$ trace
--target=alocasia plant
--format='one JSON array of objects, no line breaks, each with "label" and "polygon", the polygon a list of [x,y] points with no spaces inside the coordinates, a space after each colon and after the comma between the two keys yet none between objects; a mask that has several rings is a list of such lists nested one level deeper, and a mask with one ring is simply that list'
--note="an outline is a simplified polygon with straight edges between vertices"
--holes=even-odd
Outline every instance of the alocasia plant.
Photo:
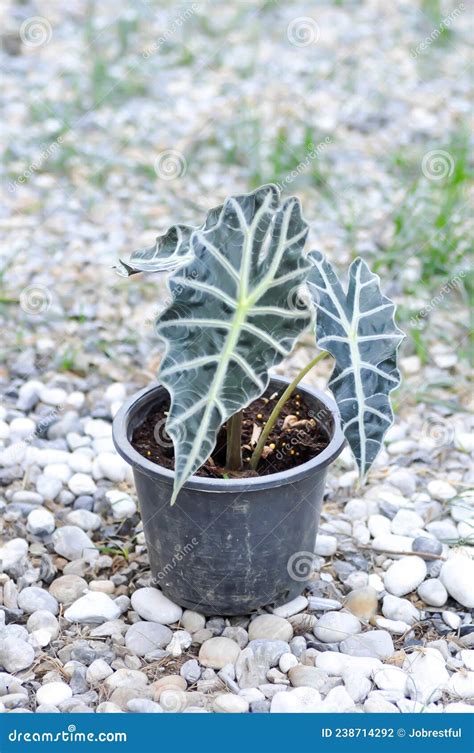
[{"label": "alocasia plant", "polygon": [[[374,460],[392,418],[388,393],[400,383],[396,363],[396,350],[403,335],[393,322],[394,304],[381,294],[377,278],[360,258],[351,264],[347,296],[330,264],[318,253],[303,254],[308,228],[302,216],[299,201],[293,196],[280,204],[278,188],[268,184],[251,193],[229,197],[222,206],[211,209],[202,227],[172,226],[150,249],[135,252],[128,263],[120,262],[119,272],[126,276],[140,272],[155,272],[176,269],[168,281],[173,301],[156,320],[157,331],[167,347],[157,377],[170,393],[171,402],[166,428],[174,443],[175,475],[172,504],[186,480],[206,461],[213,451],[220,428],[227,422],[229,448],[234,444],[240,449],[240,412],[267,390],[270,369],[290,353],[299,335],[312,323],[314,311],[299,299],[295,307],[295,291],[306,284],[316,311],[316,342],[335,358],[336,364],[329,384],[339,406],[346,436],[363,476]],[[252,467],[256,469],[265,440],[278,415],[273,411],[252,457]],[[285,400],[311,364],[292,383],[281,400]]]}]

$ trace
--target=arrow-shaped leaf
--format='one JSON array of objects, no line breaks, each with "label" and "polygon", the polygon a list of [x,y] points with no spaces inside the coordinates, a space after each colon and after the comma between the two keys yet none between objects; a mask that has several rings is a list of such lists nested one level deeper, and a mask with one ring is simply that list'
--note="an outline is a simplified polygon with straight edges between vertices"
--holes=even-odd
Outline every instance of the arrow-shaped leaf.
[{"label": "arrow-shaped leaf", "polygon": [[[128,263],[121,259],[115,268],[120,276],[127,277],[142,272],[153,272],[172,271],[190,262],[194,256],[190,246],[191,235],[197,228],[190,226],[179,224],[171,226],[162,236],[157,237],[154,246],[133,252]],[[216,224],[222,209],[222,205],[210,209],[205,222],[201,229],[208,229]]]},{"label": "arrow-shaped leaf", "polygon": [[269,370],[289,354],[298,336],[310,323],[310,314],[294,293],[305,279],[308,264],[302,252],[308,230],[297,198],[289,198],[280,207],[278,189],[269,184],[249,194],[230,197],[219,211],[212,210],[204,226],[192,233],[190,240],[192,259],[174,273],[169,282],[173,303],[157,319],[157,332],[168,346],[158,377],[170,393],[171,405],[166,427],[173,440],[175,453],[175,482],[172,503],[185,482],[211,454],[215,446],[218,430],[228,418],[248,405],[265,391],[269,381]]},{"label": "arrow-shaped leaf", "polygon": [[183,225],[176,225],[169,228],[164,235],[157,237],[154,246],[147,249],[135,251],[131,256],[129,262],[120,261],[115,268],[119,275],[126,277],[142,272],[149,272],[170,271],[189,262],[193,258],[189,246],[190,237],[195,228]]},{"label": "arrow-shaped leaf", "polygon": [[316,337],[318,346],[332,354],[336,362],[329,384],[339,407],[345,435],[357,461],[361,477],[365,477],[381,447],[384,434],[393,422],[389,393],[400,385],[400,376],[396,365],[397,349],[404,336],[394,321],[395,304],[381,293],[379,277],[371,272],[365,262],[358,257],[349,267],[349,283],[346,295],[334,270],[321,253],[312,251],[308,257],[313,265],[308,277],[308,286],[317,310]]}]

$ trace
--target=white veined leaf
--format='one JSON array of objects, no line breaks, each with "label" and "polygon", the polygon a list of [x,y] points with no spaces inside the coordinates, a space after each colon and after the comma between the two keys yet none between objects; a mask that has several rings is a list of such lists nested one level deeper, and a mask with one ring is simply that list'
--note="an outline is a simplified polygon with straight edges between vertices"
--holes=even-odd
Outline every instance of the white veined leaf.
[{"label": "white veined leaf", "polygon": [[303,253],[308,227],[302,216],[299,201],[293,196],[280,205],[278,188],[268,184],[251,193],[228,198],[220,210],[212,210],[204,226],[192,233],[190,240],[191,260],[172,275],[169,285],[173,302],[157,319],[157,333],[166,342],[166,353],[157,376],[170,393],[171,403],[166,429],[173,441],[175,454],[175,481],[172,504],[184,483],[207,459],[214,449],[219,429],[231,416],[248,405],[265,391],[269,381],[269,370],[290,353],[299,334],[307,328],[311,320],[310,311],[299,302],[294,306],[295,292],[304,281],[309,267]]},{"label": "white veined leaf", "polygon": [[[127,263],[121,259],[115,269],[120,276],[127,277],[142,272],[154,273],[155,272],[172,271],[189,263],[193,258],[193,253],[190,247],[191,234],[198,228],[190,226],[180,224],[171,226],[163,235],[157,237],[154,246],[150,248],[134,251]],[[222,210],[222,205],[210,209],[205,222],[201,229],[208,229],[216,223]]]},{"label": "white veined leaf", "polygon": [[384,435],[393,422],[393,415],[390,403],[390,392],[400,385],[400,376],[397,367],[397,349],[405,336],[394,322],[395,304],[381,293],[379,277],[371,272],[366,263],[358,257],[349,268],[349,282],[346,294],[333,268],[320,252],[311,252],[307,257],[314,264],[308,276],[308,287],[316,307],[316,339],[319,347],[331,353],[336,360],[329,384],[339,407],[345,435],[357,462],[361,478],[365,476],[380,450]]},{"label": "white veined leaf", "polygon": [[189,247],[190,236],[195,228],[183,225],[176,225],[169,228],[164,235],[157,237],[155,246],[142,250],[135,251],[131,256],[129,262],[121,260],[115,268],[119,275],[126,277],[142,272],[151,272],[170,271],[190,261],[192,257]]}]

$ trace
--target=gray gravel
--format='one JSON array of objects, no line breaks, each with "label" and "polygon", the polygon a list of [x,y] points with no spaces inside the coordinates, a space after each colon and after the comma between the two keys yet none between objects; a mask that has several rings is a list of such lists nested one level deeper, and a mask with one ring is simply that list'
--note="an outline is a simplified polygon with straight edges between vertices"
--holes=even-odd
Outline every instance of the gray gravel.
[{"label": "gray gravel", "polygon": [[[86,40],[84,8],[47,6],[36,38],[27,24],[39,10],[29,3],[9,6],[4,40],[7,157],[3,169],[8,188],[0,220],[6,255],[2,265],[0,313],[4,343],[0,372],[0,711],[184,712],[247,713],[333,711],[449,712],[474,710],[474,498],[464,302],[456,284],[443,293],[420,282],[426,243],[389,273],[384,254],[395,236],[396,217],[411,182],[392,168],[410,154],[427,157],[458,132],[470,103],[464,63],[467,12],[454,19],[452,40],[445,46],[419,47],[437,24],[414,5],[382,9],[372,4],[268,4],[258,12],[233,1],[205,20],[204,4],[177,24],[182,8],[168,1],[157,14],[145,2],[127,10],[118,33],[115,3],[103,1]],[[132,476],[111,442],[111,420],[125,397],[153,380],[162,354],[151,323],[168,298],[164,282],[118,279],[111,268],[118,256],[149,243],[173,221],[195,222],[224,196],[276,177],[302,198],[312,241],[342,267],[356,252],[381,266],[388,292],[402,305],[406,339],[400,363],[405,382],[396,397],[397,418],[365,487],[357,489],[354,463],[346,450],[330,472],[309,590],[305,596],[269,614],[210,619],[175,605],[153,588]],[[304,339],[281,372],[292,374],[311,358],[310,338]],[[321,149],[311,158],[302,148],[306,128]],[[326,367],[308,379],[323,388],[328,375]],[[457,234],[463,235],[465,219],[453,217]],[[167,28],[168,42],[155,47]],[[406,209],[410,226],[417,213]],[[98,75],[105,58],[107,74]]]}]

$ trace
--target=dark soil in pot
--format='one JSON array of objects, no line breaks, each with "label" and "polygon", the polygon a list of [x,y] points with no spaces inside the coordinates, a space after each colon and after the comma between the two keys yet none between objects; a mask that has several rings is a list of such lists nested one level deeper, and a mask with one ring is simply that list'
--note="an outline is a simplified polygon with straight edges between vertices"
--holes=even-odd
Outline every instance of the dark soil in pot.
[{"label": "dark soil in pot", "polygon": [[[219,433],[215,450],[206,463],[197,471],[196,475],[211,478],[264,476],[293,468],[315,457],[328,446],[330,439],[328,432],[304,396],[297,390],[285,405],[266,443],[257,471],[252,470],[249,465],[252,452],[263,428],[281,394],[273,390],[268,390],[262,397],[255,401],[243,411],[242,438],[242,448],[243,468],[238,472],[231,472],[225,469],[227,431],[225,424]],[[174,470],[174,453],[172,441],[166,432],[165,423],[169,408],[169,397],[160,404],[152,407],[142,423],[134,429],[131,444],[145,458],[163,467]]]}]

